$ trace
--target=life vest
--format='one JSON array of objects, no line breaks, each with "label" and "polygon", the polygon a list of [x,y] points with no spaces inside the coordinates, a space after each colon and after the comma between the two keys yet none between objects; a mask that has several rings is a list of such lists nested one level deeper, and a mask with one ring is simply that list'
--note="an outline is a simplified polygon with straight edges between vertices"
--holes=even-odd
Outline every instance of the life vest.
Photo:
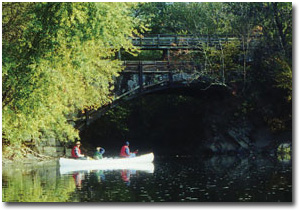
[{"label": "life vest", "polygon": [[75,146],[74,146],[71,152],[72,157],[74,158],[78,158],[78,157],[75,152],[76,147],[78,150],[78,154],[81,154],[81,151],[79,147]]},{"label": "life vest", "polygon": [[128,157],[131,155],[126,154],[126,149],[128,148],[130,154],[130,152],[129,147],[126,145],[125,145],[121,148],[120,155],[122,157]]}]

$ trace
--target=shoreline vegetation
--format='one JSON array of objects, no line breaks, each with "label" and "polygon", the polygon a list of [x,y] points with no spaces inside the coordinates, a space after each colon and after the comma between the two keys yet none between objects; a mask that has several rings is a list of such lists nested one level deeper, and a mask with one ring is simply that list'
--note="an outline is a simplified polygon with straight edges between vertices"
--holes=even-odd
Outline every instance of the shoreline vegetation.
[{"label": "shoreline vegetation", "polygon": [[[190,3],[178,2],[172,4],[164,2],[135,3],[117,2],[112,3],[92,2],[75,3],[67,2],[3,2],[2,9],[2,163],[24,159],[38,161],[52,159],[34,149],[40,142],[54,139],[66,145],[83,138],[83,132],[76,128],[79,116],[84,116],[87,111],[95,110],[111,103],[114,97],[114,82],[124,68],[117,55],[121,54],[123,60],[162,60],[167,58],[172,61],[192,60],[204,64],[207,72],[216,72],[220,80],[231,90],[232,105],[237,98],[239,103],[230,119],[237,118],[232,122],[241,125],[247,118],[257,127],[262,126],[274,136],[286,132],[292,133],[292,2],[220,3],[214,2],[204,3],[194,2]],[[235,43],[219,43],[219,47],[206,46],[199,42],[200,50],[178,50],[167,53],[163,51],[144,51],[134,47],[129,37],[142,37],[144,34],[170,34],[223,37],[231,34],[240,39]],[[126,118],[136,110],[123,107],[115,113],[108,112],[107,126],[113,126],[113,131],[121,137],[133,135],[128,127]],[[210,129],[201,141],[210,141],[209,136],[219,148],[221,136],[215,136],[219,116],[207,116],[211,121]],[[244,145],[241,139],[234,140],[238,135],[247,137],[249,148],[255,149],[255,139],[248,130],[242,135],[238,126],[229,132],[233,140],[234,145]],[[172,99],[172,105],[177,105],[189,100],[185,95]],[[250,49],[249,45],[253,36],[260,37],[254,49]],[[147,116],[154,116],[157,111],[144,105]],[[111,134],[102,130],[103,139],[109,138]],[[166,131],[170,124],[165,123],[160,131]],[[153,99],[159,109],[160,105],[158,99]],[[279,141],[269,145],[278,145],[285,142]],[[197,110],[200,117],[202,110]],[[33,145],[25,146],[30,141]],[[217,94],[213,92],[205,91],[210,94]],[[149,124],[145,117],[145,125]],[[200,127],[200,122],[194,122]],[[228,134],[230,127],[224,133]],[[216,109],[223,109],[219,105]],[[197,125],[190,125],[196,129]]]},{"label": "shoreline vegetation", "polygon": [[24,146],[21,150],[20,153],[22,154],[17,158],[8,158],[4,156],[6,155],[2,155],[2,165],[18,164],[22,165],[23,164],[33,163],[42,162],[46,162],[56,160],[59,158],[57,157],[53,157],[41,154],[36,152],[32,150],[28,147]]}]

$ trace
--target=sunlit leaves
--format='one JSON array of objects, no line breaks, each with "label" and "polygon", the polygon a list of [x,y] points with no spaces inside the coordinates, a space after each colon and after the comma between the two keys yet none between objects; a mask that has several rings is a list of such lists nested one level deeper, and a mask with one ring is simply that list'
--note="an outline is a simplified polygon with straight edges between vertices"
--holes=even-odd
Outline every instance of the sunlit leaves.
[{"label": "sunlit leaves", "polygon": [[84,108],[97,108],[112,101],[110,97],[114,79],[122,69],[120,62],[114,60],[115,53],[122,48],[128,50],[133,48],[129,38],[138,22],[131,14],[131,10],[135,3],[68,3],[41,2],[37,3],[3,3],[3,69],[2,73],[3,81],[3,137],[6,141],[14,144],[32,140],[38,141],[41,136],[53,136],[62,142],[78,138],[78,132],[74,127],[72,121],[75,113]]},{"label": "sunlit leaves", "polygon": [[287,91],[288,92],[287,96],[287,100],[290,101],[292,100],[292,73],[293,75],[292,69],[290,65],[287,61],[282,58],[278,57],[274,57],[276,58],[272,59],[273,65],[275,64],[274,69],[275,70],[274,75],[276,83],[276,85],[275,86],[283,89]]}]

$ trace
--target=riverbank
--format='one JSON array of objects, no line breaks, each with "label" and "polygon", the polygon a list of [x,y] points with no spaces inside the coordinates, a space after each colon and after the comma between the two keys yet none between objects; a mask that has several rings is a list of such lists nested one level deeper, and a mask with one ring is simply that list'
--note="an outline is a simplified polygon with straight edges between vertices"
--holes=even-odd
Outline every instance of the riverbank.
[{"label": "riverbank", "polygon": [[38,153],[32,150],[28,147],[22,146],[20,150],[16,151],[13,155],[11,151],[5,151],[4,149],[2,156],[2,166],[9,165],[18,164],[16,165],[27,164],[33,164],[41,162],[45,162],[57,160],[58,159],[57,157],[53,157],[41,154]]}]

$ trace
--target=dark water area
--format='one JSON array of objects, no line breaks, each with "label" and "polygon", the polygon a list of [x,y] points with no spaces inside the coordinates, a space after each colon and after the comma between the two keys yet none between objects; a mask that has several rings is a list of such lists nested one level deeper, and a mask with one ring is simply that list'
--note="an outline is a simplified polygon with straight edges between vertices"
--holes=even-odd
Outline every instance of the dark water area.
[{"label": "dark water area", "polygon": [[290,156],[279,157],[271,156],[258,156],[252,155],[247,157],[229,156],[194,157],[188,156],[156,157],[151,169],[146,171],[134,170],[111,170],[75,171],[67,173],[62,172],[57,161],[37,164],[29,164],[21,167],[3,165],[2,184],[2,202],[9,202],[292,202],[292,162]]}]

